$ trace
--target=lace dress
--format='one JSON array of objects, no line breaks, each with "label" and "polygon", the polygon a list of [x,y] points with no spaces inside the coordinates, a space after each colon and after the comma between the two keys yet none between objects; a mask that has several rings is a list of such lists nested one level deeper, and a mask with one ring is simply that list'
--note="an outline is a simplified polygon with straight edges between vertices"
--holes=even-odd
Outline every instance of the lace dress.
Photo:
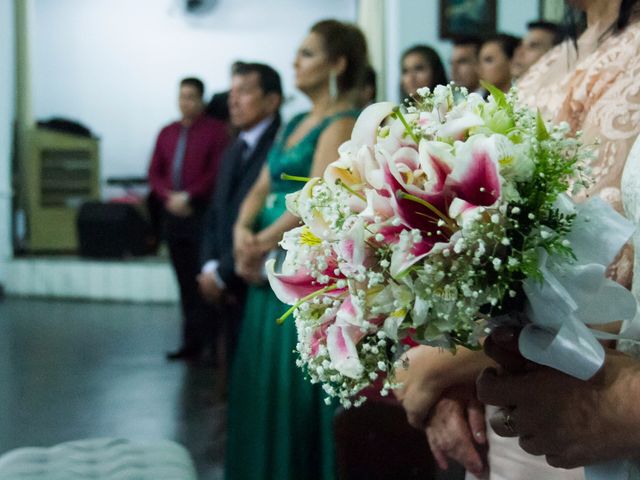
[{"label": "lace dress", "polygon": [[[593,184],[578,200],[594,195],[598,195],[622,213],[620,182],[626,159],[640,130],[640,21],[635,21],[619,34],[609,36],[590,54],[579,60],[572,42],[566,41],[541,58],[518,83],[519,96],[522,101],[534,108],[538,108],[546,119],[556,122],[567,121],[573,132],[582,131],[585,144],[598,142],[596,159],[591,165]],[[628,246],[610,268],[609,276],[627,287],[631,286],[633,255],[632,249]]]},{"label": "lace dress", "polygon": [[[584,142],[588,144],[598,141],[596,160],[591,164],[593,183],[578,201],[597,194],[619,211],[626,213],[627,217],[640,224],[640,144],[636,146],[625,171],[625,163],[640,129],[640,22],[634,22],[620,34],[607,36],[590,54],[579,59],[572,42],[564,42],[542,57],[517,84],[521,101],[540,110],[545,119],[556,122],[567,121],[573,132],[582,131]],[[564,479],[584,479],[584,469],[568,470],[553,469],[547,465],[543,457],[532,457],[520,449],[515,439],[498,437],[488,426],[490,480]],[[623,250],[609,270],[609,275],[621,284],[630,287],[634,268],[634,250],[629,244]],[[630,342],[621,342],[621,348],[640,357],[640,346]],[[637,253],[635,257],[636,268],[640,268],[640,231],[633,237]],[[626,331],[640,338],[640,327],[634,322]],[[640,300],[640,272],[633,285],[633,292]],[[639,480],[640,476],[631,472],[637,467],[632,466],[626,478]]]}]

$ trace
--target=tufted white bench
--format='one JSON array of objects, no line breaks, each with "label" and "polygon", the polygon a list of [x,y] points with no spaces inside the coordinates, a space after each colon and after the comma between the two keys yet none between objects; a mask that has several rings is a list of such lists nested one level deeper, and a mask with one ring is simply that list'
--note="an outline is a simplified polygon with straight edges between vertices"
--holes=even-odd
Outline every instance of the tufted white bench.
[{"label": "tufted white bench", "polygon": [[47,448],[26,447],[12,450],[0,456],[0,479],[5,480],[197,480],[197,475],[192,459],[184,447],[167,440],[148,442],[134,442],[126,439],[96,438],[63,443]]}]

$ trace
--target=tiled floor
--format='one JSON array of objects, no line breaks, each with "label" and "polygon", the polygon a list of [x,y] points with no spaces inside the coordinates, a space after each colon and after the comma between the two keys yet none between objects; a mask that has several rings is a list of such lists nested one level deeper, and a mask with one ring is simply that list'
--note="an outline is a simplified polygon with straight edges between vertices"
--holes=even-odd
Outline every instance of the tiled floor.
[{"label": "tiled floor", "polygon": [[168,438],[183,444],[195,459],[201,479],[222,479],[225,405],[214,396],[215,370],[207,367],[190,367],[165,361],[164,352],[177,346],[179,335],[178,310],[176,306],[156,306],[104,303],[87,303],[6,299],[0,306],[0,453],[19,446],[45,446],[75,439],[106,436],[146,439]]},{"label": "tiled floor", "polygon": [[[165,362],[164,352],[176,348],[179,338],[178,306],[50,301],[9,298],[0,302],[0,454],[20,446],[47,446],[70,440],[94,437],[123,437],[133,439],[171,439],[185,446],[195,460],[201,480],[222,480],[225,430],[224,417],[226,405],[216,396],[216,381],[214,368]],[[458,468],[436,474],[438,480],[459,480],[464,475]]]}]

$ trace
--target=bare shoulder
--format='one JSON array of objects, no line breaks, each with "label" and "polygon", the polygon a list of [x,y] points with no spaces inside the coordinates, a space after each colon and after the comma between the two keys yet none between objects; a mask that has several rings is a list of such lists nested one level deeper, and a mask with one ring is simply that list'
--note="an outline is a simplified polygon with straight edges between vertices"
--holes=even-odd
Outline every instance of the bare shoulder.
[{"label": "bare shoulder", "polygon": [[335,120],[326,127],[319,138],[319,142],[328,143],[342,142],[350,138],[356,119],[350,116],[348,117],[343,117]]},{"label": "bare shoulder", "polygon": [[312,172],[312,176],[321,176],[328,164],[334,161],[338,158],[338,150],[339,146],[350,138],[353,127],[355,123],[355,118],[348,117],[344,117],[335,120],[324,129],[318,140],[314,157]]}]

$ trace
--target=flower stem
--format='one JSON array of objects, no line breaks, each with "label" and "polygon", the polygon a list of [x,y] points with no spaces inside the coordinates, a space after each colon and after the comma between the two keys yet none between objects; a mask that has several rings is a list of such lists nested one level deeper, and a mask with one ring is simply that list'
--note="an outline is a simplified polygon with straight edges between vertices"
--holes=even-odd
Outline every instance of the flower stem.
[{"label": "flower stem", "polygon": [[443,220],[450,230],[454,231],[457,230],[450,218],[443,214],[440,210],[430,203],[416,196],[407,193],[401,190],[399,190],[395,195],[400,199],[405,199],[419,204],[427,208]]},{"label": "flower stem", "polygon": [[295,176],[289,175],[285,173],[282,173],[280,178],[283,180],[291,181],[306,182],[310,181],[312,179],[309,177]]},{"label": "flower stem", "polygon": [[404,126],[407,132],[414,141],[418,144],[420,143],[420,138],[417,136],[415,134],[406,120],[403,115],[399,108],[400,107],[395,107],[392,116],[394,116],[399,119]]},{"label": "flower stem", "polygon": [[350,187],[345,184],[341,179],[337,179],[335,183],[341,186],[351,193],[352,195],[356,196],[362,200],[362,201],[366,202],[366,198],[362,195],[357,192]]},{"label": "flower stem", "polygon": [[318,296],[336,289],[338,288],[336,284],[332,284],[334,285],[329,285],[310,294],[306,296],[301,298],[292,306],[280,317],[276,321],[279,325],[283,324],[286,319],[301,305],[306,302],[313,299]]}]

